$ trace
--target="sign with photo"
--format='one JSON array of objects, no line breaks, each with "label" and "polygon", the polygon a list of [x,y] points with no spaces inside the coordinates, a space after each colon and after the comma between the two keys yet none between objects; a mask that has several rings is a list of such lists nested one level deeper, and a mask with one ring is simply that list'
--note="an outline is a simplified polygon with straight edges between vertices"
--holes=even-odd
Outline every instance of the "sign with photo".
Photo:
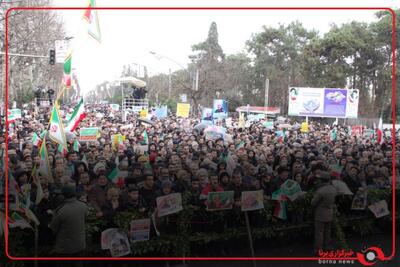
[{"label": "sign with photo", "polygon": [[157,204],[157,211],[158,217],[160,217],[176,213],[182,210],[183,210],[182,203],[181,193],[175,193],[164,196],[158,197],[157,198],[156,200]]},{"label": "sign with photo", "polygon": [[289,102],[288,115],[293,116],[327,117],[346,118],[357,118],[358,113],[359,89],[324,88],[289,87]]},{"label": "sign with photo", "polygon": [[234,201],[234,191],[224,191],[222,192],[209,192],[207,199],[207,210],[209,211],[222,210],[232,209]]},{"label": "sign with photo", "polygon": [[132,220],[130,224],[130,238],[131,242],[146,241],[150,239],[150,228],[151,222],[149,218],[146,219]]},{"label": "sign with photo", "polygon": [[368,206],[368,207],[374,214],[376,218],[379,218],[390,214],[389,210],[388,209],[388,205],[386,201],[387,200],[382,200],[380,201]]},{"label": "sign with photo", "polygon": [[260,190],[256,191],[243,191],[241,197],[241,210],[244,211],[249,211],[263,209],[264,207],[263,198],[264,200],[263,194],[263,190]]},{"label": "sign with photo", "polygon": [[119,231],[119,229],[115,228],[110,228],[106,230],[104,230],[101,234],[101,246],[102,250],[109,249],[112,257],[121,257],[127,255],[131,253],[130,246],[126,233]]},{"label": "sign with photo", "polygon": [[212,108],[203,108],[202,113],[202,123],[206,123],[207,125],[207,123],[212,124],[213,122],[213,115]]},{"label": "sign with photo", "polygon": [[354,196],[353,199],[351,207],[352,210],[365,210],[365,209],[367,205],[367,190],[365,189],[359,189]]},{"label": "sign with photo", "polygon": [[227,101],[220,99],[215,99],[213,105],[213,119],[223,119],[228,117],[228,110]]}]

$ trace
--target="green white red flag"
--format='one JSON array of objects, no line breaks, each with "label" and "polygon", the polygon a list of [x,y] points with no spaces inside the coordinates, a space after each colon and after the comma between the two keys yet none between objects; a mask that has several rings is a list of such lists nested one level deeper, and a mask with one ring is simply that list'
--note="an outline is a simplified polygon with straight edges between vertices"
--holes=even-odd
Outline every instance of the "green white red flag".
[{"label": "green white red flag", "polygon": [[46,139],[44,138],[39,151],[40,161],[39,170],[43,176],[45,176],[48,180],[52,180],[52,174],[48,157],[48,154],[46,144]]},{"label": "green white red flag", "polygon": [[88,7],[88,8],[84,13],[83,18],[87,21],[88,25],[88,34],[100,43],[101,41],[101,36],[100,27],[99,23],[97,10],[93,9],[92,8],[96,7],[96,3],[95,0],[89,0]]},{"label": "green white red flag", "polygon": [[76,106],[75,106],[72,114],[67,122],[66,131],[71,132],[75,131],[79,124],[86,116],[86,115],[84,107],[83,99],[82,97]]},{"label": "green white red flag", "polygon": [[64,71],[63,82],[66,88],[69,89],[71,88],[71,72],[72,64],[71,66],[72,60],[72,53],[73,52],[69,51],[64,61]]},{"label": "green white red flag", "polygon": [[64,129],[62,122],[62,120],[59,114],[58,104],[57,101],[54,104],[52,113],[50,118],[49,137],[52,141],[57,143],[58,144],[59,144],[65,148],[67,148],[67,144]]},{"label": "green white red flag", "polygon": [[40,137],[36,134],[36,133],[35,131],[32,137],[32,142],[33,146],[40,147],[42,141]]}]

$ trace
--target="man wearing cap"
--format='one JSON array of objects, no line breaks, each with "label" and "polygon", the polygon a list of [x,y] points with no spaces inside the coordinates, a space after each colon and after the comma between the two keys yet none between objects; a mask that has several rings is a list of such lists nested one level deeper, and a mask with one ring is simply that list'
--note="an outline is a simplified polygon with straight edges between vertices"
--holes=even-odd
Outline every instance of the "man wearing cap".
[{"label": "man wearing cap", "polygon": [[49,226],[55,236],[54,253],[58,256],[66,256],[68,257],[80,255],[86,248],[85,220],[88,213],[88,208],[86,204],[76,199],[76,190],[74,185],[68,184],[62,188],[62,193],[65,199],[62,204],[55,209],[53,218]]},{"label": "man wearing cap", "polygon": [[318,252],[319,249],[327,250],[329,248],[331,237],[331,223],[333,219],[335,206],[335,199],[337,192],[334,186],[330,182],[331,177],[328,172],[323,171],[316,175],[318,183],[317,189],[312,199],[311,204],[314,210],[314,228],[315,252]]}]

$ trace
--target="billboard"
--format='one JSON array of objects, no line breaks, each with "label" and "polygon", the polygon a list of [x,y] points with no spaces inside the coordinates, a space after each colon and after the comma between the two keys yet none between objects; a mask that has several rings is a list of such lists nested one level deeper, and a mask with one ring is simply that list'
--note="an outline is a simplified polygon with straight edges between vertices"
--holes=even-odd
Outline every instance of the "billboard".
[{"label": "billboard", "polygon": [[327,117],[348,118],[357,118],[358,113],[359,89],[322,88],[313,88],[289,87],[289,96],[288,115],[293,116]]}]

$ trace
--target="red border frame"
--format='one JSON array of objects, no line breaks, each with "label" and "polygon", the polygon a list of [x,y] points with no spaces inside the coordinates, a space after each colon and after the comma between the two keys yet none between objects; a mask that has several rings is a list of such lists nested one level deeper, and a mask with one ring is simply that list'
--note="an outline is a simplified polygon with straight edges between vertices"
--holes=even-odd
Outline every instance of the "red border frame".
[{"label": "red border frame", "polygon": [[[392,16],[392,121],[393,125],[392,130],[392,136],[395,136],[396,111],[395,107],[396,103],[396,26],[396,14],[391,8],[385,7],[95,7],[94,10],[377,10],[381,10],[390,12]],[[315,261],[321,259],[320,257],[160,257],[132,257],[122,258],[100,257],[79,257],[75,258],[61,257],[14,257],[9,254],[8,247],[8,179],[6,179],[5,185],[6,189],[5,200],[6,221],[5,232],[5,240],[6,256],[11,260],[105,260],[123,260],[121,261],[132,260],[216,260],[220,261],[227,260],[235,260],[239,261],[246,260],[306,260]],[[8,30],[8,18],[10,13],[15,10],[84,10],[89,9],[86,7],[12,7],[7,10],[5,24],[5,49],[6,64],[5,69],[5,110],[8,111]],[[395,195],[396,182],[395,171],[395,148],[396,142],[394,137],[392,140],[392,205],[393,209],[392,214],[392,254],[384,257],[384,261],[390,260],[395,257],[396,240],[395,235],[396,228],[395,219],[396,208]],[[6,142],[5,171],[5,177],[8,177],[8,129],[5,134]],[[357,257],[350,257],[348,258],[322,258],[325,260],[357,260]],[[8,128],[8,118],[6,115],[6,130]]]}]

